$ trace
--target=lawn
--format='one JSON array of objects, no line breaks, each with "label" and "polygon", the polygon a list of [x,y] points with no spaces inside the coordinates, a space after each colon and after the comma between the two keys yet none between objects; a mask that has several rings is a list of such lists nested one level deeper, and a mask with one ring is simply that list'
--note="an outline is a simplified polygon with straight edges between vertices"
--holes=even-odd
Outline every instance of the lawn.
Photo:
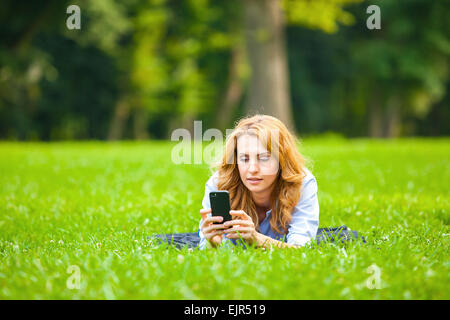
[{"label": "lawn", "polygon": [[311,244],[299,249],[212,249],[201,251],[158,247],[147,237],[156,233],[197,232],[205,183],[210,175],[206,164],[176,165],[171,160],[172,143],[166,142],[132,142],[0,143],[0,299],[450,299],[449,261],[450,139],[408,139],[384,141],[309,138],[298,147],[309,160],[308,165],[318,180],[320,209],[320,227],[345,225],[365,236],[367,243],[352,242],[345,245],[328,244],[319,247]]}]

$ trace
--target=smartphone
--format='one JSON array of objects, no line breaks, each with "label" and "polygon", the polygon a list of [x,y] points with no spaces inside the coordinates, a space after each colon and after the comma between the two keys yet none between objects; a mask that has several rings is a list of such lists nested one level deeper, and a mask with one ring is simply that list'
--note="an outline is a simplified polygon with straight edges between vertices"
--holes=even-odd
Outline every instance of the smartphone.
[{"label": "smartphone", "polygon": [[210,193],[209,195],[212,212],[212,216],[222,216],[224,221],[220,222],[214,222],[214,224],[221,224],[227,221],[233,220],[232,219],[232,217],[229,212],[230,210],[230,203],[229,192],[227,191],[215,191]]}]

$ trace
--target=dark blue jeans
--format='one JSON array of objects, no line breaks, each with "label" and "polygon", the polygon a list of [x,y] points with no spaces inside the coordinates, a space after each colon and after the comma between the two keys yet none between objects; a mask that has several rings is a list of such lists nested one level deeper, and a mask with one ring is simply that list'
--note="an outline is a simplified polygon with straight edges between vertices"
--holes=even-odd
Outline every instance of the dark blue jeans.
[{"label": "dark blue jeans", "polygon": [[[350,230],[344,225],[339,227],[319,228],[315,239],[318,245],[322,243],[329,242],[339,242],[344,243],[352,239],[357,240],[361,240],[364,244],[366,242],[363,236],[358,236],[357,231]],[[186,247],[191,248],[197,248],[199,244],[200,240],[198,232],[193,232],[189,233],[161,234],[154,235],[150,237],[156,239],[159,244],[165,244],[174,245],[178,248]]]}]

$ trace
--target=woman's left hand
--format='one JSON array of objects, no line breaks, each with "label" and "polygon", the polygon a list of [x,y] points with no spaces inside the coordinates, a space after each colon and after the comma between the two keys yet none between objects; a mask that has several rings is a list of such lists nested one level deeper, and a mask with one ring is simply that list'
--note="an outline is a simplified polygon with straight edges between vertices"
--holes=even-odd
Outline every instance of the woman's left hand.
[{"label": "woman's left hand", "polygon": [[237,216],[239,219],[228,221],[224,223],[224,227],[231,227],[233,228],[223,230],[226,235],[226,238],[232,239],[232,238],[236,239],[243,238],[247,243],[251,244],[255,242],[257,237],[258,232],[256,231],[255,226],[250,216],[249,216],[242,210],[230,210],[229,212],[233,217]]}]

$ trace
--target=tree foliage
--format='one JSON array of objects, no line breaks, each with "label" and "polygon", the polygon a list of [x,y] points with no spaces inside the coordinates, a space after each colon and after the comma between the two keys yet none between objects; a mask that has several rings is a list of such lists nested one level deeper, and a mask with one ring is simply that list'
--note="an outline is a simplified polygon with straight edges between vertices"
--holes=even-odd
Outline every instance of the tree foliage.
[{"label": "tree foliage", "polygon": [[[0,17],[0,139],[76,139],[137,138],[141,137],[168,138],[172,129],[179,127],[191,128],[194,120],[204,120],[204,127],[231,125],[231,121],[245,113],[244,102],[248,92],[250,73],[248,57],[244,45],[242,1],[187,0],[71,1],[29,1],[25,3],[4,0]],[[385,136],[420,134],[449,134],[448,115],[449,92],[448,77],[450,45],[449,8],[447,1],[412,0],[408,1],[376,0],[370,2],[381,8],[381,30],[368,30],[366,24],[368,3],[357,0],[284,0],[279,2],[285,12],[291,105],[295,123],[301,133],[340,132],[350,136],[368,135]],[[66,9],[70,3],[81,7],[81,30],[68,30],[65,23],[68,16]]]}]

